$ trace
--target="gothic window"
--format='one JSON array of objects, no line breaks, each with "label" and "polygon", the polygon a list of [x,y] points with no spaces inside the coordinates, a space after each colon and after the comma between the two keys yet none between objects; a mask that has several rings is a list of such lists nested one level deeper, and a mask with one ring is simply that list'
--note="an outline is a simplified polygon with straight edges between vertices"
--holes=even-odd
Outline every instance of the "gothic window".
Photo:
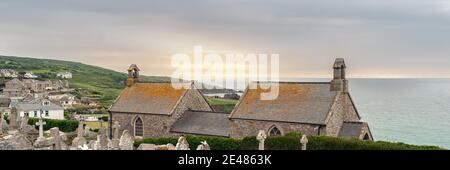
[{"label": "gothic window", "polygon": [[134,134],[135,136],[139,136],[142,137],[143,135],[143,123],[141,118],[139,117],[137,117],[134,122]]},{"label": "gothic window", "polygon": [[268,134],[270,135],[268,136],[280,136],[281,135],[281,131],[275,126],[270,129]]}]

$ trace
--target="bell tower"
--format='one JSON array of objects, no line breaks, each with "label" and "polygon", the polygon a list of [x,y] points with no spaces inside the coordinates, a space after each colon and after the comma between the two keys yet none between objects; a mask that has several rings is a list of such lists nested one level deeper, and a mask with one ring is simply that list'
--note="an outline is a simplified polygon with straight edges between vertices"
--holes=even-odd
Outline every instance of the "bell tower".
[{"label": "bell tower", "polygon": [[128,69],[128,73],[127,86],[129,87],[139,82],[139,73],[140,69],[138,68],[136,64],[132,64]]},{"label": "bell tower", "polygon": [[343,58],[336,58],[336,59],[333,66],[333,79],[331,82],[331,91],[339,91],[348,92],[348,82],[345,75],[346,66]]}]

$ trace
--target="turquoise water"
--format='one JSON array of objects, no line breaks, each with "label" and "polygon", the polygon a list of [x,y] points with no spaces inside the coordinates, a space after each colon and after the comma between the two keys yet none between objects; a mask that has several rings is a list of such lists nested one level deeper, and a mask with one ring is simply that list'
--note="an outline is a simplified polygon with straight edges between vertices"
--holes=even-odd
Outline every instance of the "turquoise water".
[{"label": "turquoise water", "polygon": [[[363,120],[368,122],[375,140],[395,141],[413,144],[426,145],[435,145],[450,149],[450,79],[349,79],[349,91]],[[329,81],[329,79],[281,79],[285,81]]]},{"label": "turquoise water", "polygon": [[446,148],[450,148],[450,79],[351,79],[349,82],[349,89],[363,120],[369,122],[371,130],[375,139],[380,140],[396,141],[414,144],[429,145],[437,145]]}]

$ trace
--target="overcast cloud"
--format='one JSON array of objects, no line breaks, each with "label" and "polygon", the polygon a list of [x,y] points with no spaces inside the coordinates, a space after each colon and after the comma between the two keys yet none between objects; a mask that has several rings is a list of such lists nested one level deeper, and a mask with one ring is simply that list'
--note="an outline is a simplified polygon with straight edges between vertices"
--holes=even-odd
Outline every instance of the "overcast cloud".
[{"label": "overcast cloud", "polygon": [[342,1],[284,0],[239,0],[208,0],[152,1],[136,0],[132,1],[96,0],[13,0],[1,0],[0,5],[0,55],[13,55],[78,61],[122,71],[131,63],[137,63],[146,75],[170,75],[173,70],[170,66],[171,55],[181,52],[192,52],[193,45],[201,45],[207,50],[233,50],[264,53],[280,53],[281,76],[328,76],[334,57],[345,57],[349,68],[349,73],[355,77],[389,77],[404,76],[427,77],[450,77],[450,1],[428,0],[348,0]]}]

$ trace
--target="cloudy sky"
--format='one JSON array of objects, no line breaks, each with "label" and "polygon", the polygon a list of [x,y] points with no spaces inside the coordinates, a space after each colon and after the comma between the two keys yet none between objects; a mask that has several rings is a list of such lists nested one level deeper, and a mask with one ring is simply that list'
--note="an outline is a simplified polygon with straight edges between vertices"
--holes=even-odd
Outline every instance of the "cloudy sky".
[{"label": "cloudy sky", "polygon": [[305,0],[241,0],[188,0],[173,1],[167,0],[156,1],[138,0],[130,1],[96,0],[1,0],[0,5],[0,55],[9,55],[77,61],[122,71],[132,63],[138,64],[145,75],[170,75],[174,69],[170,64],[172,55],[180,52],[191,53],[194,45],[201,45],[208,50],[236,51],[280,54],[280,75],[287,77],[322,77],[331,75],[330,67],[335,57],[345,57],[351,77],[450,77],[450,2],[437,0],[331,0],[327,1]]}]

